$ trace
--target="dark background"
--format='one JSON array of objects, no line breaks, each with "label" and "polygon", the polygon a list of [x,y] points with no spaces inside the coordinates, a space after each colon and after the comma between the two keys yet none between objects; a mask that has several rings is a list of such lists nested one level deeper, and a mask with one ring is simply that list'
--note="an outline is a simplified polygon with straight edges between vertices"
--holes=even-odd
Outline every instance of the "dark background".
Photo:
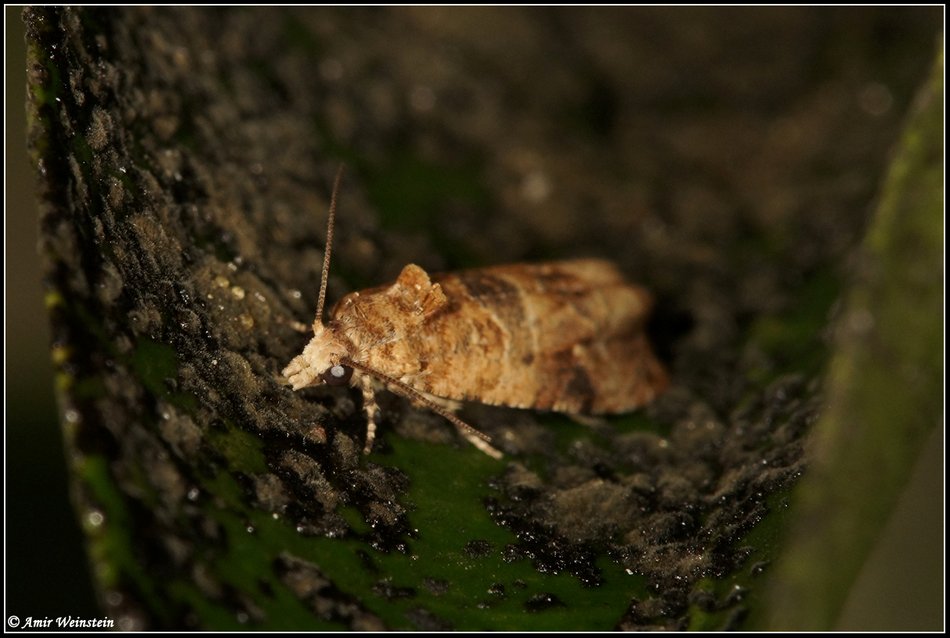
[{"label": "dark background", "polygon": [[44,293],[37,250],[38,236],[35,175],[26,155],[25,108],[25,44],[21,8],[5,7],[6,67],[5,284],[5,545],[5,615],[42,618],[62,615],[99,616],[79,526],[69,502],[63,444],[58,424],[49,351],[48,321],[43,306]]}]

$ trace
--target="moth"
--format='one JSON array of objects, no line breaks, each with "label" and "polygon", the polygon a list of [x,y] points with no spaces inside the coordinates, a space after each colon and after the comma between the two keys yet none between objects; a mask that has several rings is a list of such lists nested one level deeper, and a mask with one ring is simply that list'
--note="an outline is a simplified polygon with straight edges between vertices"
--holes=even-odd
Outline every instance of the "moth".
[{"label": "moth", "polygon": [[502,457],[489,438],[454,414],[463,401],[582,415],[606,415],[631,411],[653,400],[668,384],[667,372],[652,352],[644,327],[653,303],[649,291],[627,282],[612,263],[597,258],[488,267],[431,276],[414,263],[404,267],[394,283],[348,294],[331,309],[329,323],[322,322],[341,169],[335,180],[330,204],[324,262],[311,341],[281,372],[295,391],[313,385],[360,386],[367,420],[364,454],[372,450],[379,411],[374,394],[381,386],[439,414],[452,423],[463,437],[494,458]]}]

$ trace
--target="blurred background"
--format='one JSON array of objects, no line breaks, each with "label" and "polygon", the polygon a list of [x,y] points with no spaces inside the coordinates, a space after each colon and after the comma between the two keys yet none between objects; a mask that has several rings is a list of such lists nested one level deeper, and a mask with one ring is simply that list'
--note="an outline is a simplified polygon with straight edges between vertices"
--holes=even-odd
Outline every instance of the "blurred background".
[{"label": "blurred background", "polygon": [[[89,617],[98,615],[79,526],[70,504],[62,440],[59,429],[49,357],[48,328],[43,303],[43,288],[37,246],[37,210],[35,198],[35,177],[25,149],[25,49],[20,7],[5,7],[6,57],[6,186],[5,191],[6,257],[5,495],[6,612],[23,618],[68,615]],[[839,629],[939,629],[943,622],[942,587],[944,559],[943,503],[944,443],[942,430],[937,428],[904,498],[856,587],[840,622]]]},{"label": "blurred background", "polygon": [[5,103],[5,235],[6,239],[5,264],[5,522],[6,614],[44,618],[65,615],[92,617],[101,615],[96,604],[79,526],[69,501],[63,442],[59,428],[49,351],[49,330],[43,303],[43,289],[39,255],[35,174],[26,153],[24,25],[20,17],[21,7],[5,7],[6,64]]}]

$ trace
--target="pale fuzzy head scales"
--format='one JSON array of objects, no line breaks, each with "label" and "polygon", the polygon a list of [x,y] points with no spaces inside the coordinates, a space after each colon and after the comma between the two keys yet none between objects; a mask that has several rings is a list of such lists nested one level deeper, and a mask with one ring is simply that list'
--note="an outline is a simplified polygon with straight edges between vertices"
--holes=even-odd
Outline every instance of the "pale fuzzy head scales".
[{"label": "pale fuzzy head scales", "polygon": [[340,364],[342,358],[347,356],[348,350],[345,344],[333,331],[326,329],[323,325],[317,324],[314,328],[314,336],[304,349],[302,353],[293,359],[282,372],[283,376],[288,380],[294,390],[322,383],[322,375],[330,368]]}]

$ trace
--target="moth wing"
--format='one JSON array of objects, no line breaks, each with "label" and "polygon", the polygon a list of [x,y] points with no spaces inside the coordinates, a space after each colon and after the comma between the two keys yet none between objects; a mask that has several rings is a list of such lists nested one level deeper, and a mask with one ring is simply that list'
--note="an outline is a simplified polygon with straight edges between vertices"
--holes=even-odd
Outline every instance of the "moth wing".
[{"label": "moth wing", "polygon": [[406,380],[422,391],[448,399],[471,400],[490,404],[578,413],[599,414],[629,411],[647,402],[663,390],[667,382],[665,371],[651,350],[643,328],[653,300],[643,288],[627,283],[611,263],[599,260],[579,260],[541,264],[502,266],[434,276],[447,300],[439,310],[426,317],[421,329],[413,338],[412,348],[422,361],[419,373]]},{"label": "moth wing", "polygon": [[543,382],[538,385],[534,404],[537,408],[577,414],[612,414],[630,411],[649,403],[668,386],[667,373],[652,351],[645,333],[639,332],[579,343],[569,350],[555,352],[543,357],[539,367],[546,371],[539,375]]}]

